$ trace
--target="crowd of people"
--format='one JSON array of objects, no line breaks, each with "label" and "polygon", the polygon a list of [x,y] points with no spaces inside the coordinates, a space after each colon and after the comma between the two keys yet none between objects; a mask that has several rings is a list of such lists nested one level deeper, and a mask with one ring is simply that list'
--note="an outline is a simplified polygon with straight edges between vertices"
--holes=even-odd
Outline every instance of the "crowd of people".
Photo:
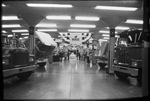
[{"label": "crowd of people", "polygon": [[78,60],[82,60],[88,63],[90,63],[93,59],[94,53],[95,55],[95,50],[94,49],[86,48],[77,48],[76,50],[66,49],[68,48],[64,49],[66,48],[60,48],[62,49],[59,48],[57,52],[57,56],[58,54],[60,58],[60,62],[61,61],[65,60],[63,61],[71,59],[69,58],[71,54],[74,54]]}]

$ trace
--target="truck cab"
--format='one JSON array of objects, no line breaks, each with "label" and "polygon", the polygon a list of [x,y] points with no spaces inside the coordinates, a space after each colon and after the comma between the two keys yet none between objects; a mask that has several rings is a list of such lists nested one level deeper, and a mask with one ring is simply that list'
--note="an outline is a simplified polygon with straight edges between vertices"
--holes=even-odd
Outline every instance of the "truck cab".
[{"label": "truck cab", "polygon": [[25,80],[31,76],[31,75],[38,66],[38,64],[36,64],[35,57],[34,55],[29,53],[28,49],[26,48],[24,44],[19,41],[19,38],[14,37],[12,38],[8,38],[7,35],[2,35],[2,57],[3,73],[3,77],[4,79],[16,76],[20,79],[23,80]]},{"label": "truck cab", "polygon": [[120,38],[118,40],[116,47],[114,49],[114,53],[113,66],[115,75],[120,79],[125,79],[129,77],[130,76],[137,78],[138,83],[141,85],[142,79],[142,51],[143,47],[142,40],[143,39],[142,36],[142,31],[140,30],[132,30],[130,31],[126,31],[120,34]]}]

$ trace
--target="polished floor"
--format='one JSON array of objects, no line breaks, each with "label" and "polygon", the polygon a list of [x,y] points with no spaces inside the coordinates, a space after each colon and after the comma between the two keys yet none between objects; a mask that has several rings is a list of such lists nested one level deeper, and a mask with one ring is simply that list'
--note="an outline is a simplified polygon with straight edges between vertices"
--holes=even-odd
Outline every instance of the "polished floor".
[{"label": "polished floor", "polygon": [[137,82],[135,78],[129,78],[125,81],[120,80],[116,77],[113,75],[106,74],[106,71],[101,69],[98,65],[94,65],[92,66],[88,64],[84,61],[80,61],[76,59],[76,57],[72,55],[69,61],[56,62],[52,64],[47,63],[47,65],[43,68],[38,68],[35,72],[28,80],[23,82],[18,80],[18,78],[16,77],[4,80],[4,94],[4,99],[118,99],[122,98],[141,97],[142,95],[142,87],[138,86]]}]

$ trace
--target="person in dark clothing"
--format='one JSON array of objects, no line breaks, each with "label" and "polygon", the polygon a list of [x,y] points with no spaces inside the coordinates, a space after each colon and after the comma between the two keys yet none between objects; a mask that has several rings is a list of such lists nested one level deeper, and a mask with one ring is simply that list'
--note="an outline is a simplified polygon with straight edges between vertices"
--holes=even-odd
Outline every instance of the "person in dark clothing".
[{"label": "person in dark clothing", "polygon": [[70,50],[68,50],[67,55],[68,56],[68,60],[69,60],[70,52]]}]

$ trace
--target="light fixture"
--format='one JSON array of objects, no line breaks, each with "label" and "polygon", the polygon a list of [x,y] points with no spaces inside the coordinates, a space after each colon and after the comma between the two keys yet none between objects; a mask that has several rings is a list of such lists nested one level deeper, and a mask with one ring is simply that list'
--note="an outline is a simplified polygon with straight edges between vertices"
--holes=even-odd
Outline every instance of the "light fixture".
[{"label": "light fixture", "polygon": [[71,24],[70,27],[71,27],[84,28],[95,28],[96,26],[97,25],[93,25],[81,24]]},{"label": "light fixture", "polygon": [[8,33],[4,30],[2,30],[2,33]]},{"label": "light fixture", "polygon": [[13,35],[7,35],[7,37],[13,37]]},{"label": "light fixture", "polygon": [[71,16],[47,16],[45,17],[49,20],[71,20]]},{"label": "light fixture", "polygon": [[29,33],[23,33],[20,35],[29,35]]},{"label": "light fixture", "polygon": [[103,39],[109,39],[109,37],[103,37]]},{"label": "light fixture", "polygon": [[109,41],[106,39],[98,39],[101,41]]},{"label": "light fixture", "polygon": [[79,20],[92,21],[97,21],[101,18],[97,17],[93,17],[81,16],[77,16],[76,15],[75,20]]},{"label": "light fixture", "polygon": [[19,16],[2,16],[2,20],[21,20],[17,17]]},{"label": "light fixture", "polygon": [[110,37],[109,36],[111,35],[107,34],[102,34],[102,36]]},{"label": "light fixture", "polygon": [[125,7],[111,6],[96,6],[95,9],[109,10],[113,10],[126,11],[134,11],[138,9],[139,8],[131,7]]},{"label": "light fixture", "polygon": [[[110,31],[102,30],[100,30],[99,33],[110,33]],[[115,35],[116,34],[119,32],[115,31]]]},{"label": "light fixture", "polygon": [[72,8],[73,6],[69,4],[42,4],[30,3],[25,4],[30,7],[45,7],[43,8],[47,7],[58,8]]},{"label": "light fixture", "polygon": [[6,7],[6,5],[4,4],[2,4],[2,7]]},{"label": "light fixture", "polygon": [[26,39],[30,37],[27,36],[26,37],[22,37]]},{"label": "light fixture", "polygon": [[129,28],[130,27],[126,27],[118,26],[114,29],[119,30],[128,30]]},{"label": "light fixture", "polygon": [[37,31],[41,31],[48,32],[56,32],[58,30],[56,29],[37,29]]},{"label": "light fixture", "polygon": [[12,32],[28,32],[28,30],[24,29],[21,29],[17,30],[12,30]]},{"label": "light fixture", "polygon": [[2,28],[11,28],[22,27],[18,24],[6,24],[2,25]]},{"label": "light fixture", "polygon": [[40,24],[36,25],[36,27],[57,27],[57,25],[55,24]]},{"label": "light fixture", "polygon": [[68,29],[69,32],[89,32],[89,30],[83,29],[85,30],[81,29]]},{"label": "light fixture", "polygon": [[143,20],[139,20],[130,19],[126,20],[125,24],[126,23],[137,24],[143,24]]}]

